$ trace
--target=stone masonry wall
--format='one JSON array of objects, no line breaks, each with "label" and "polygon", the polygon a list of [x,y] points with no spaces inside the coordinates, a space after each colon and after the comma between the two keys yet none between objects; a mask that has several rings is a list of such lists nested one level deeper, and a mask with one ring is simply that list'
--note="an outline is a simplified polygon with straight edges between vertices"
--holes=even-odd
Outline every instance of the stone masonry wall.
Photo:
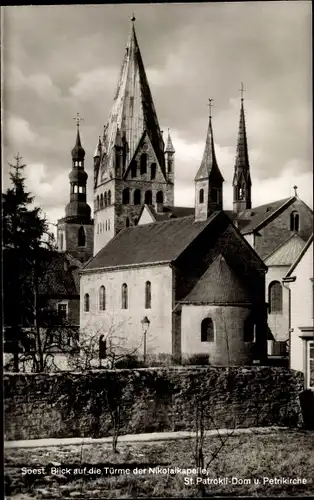
[{"label": "stone masonry wall", "polygon": [[99,370],[83,373],[66,372],[55,374],[4,374],[5,440],[67,437],[98,437],[111,435],[112,423],[109,410],[119,407],[121,411],[121,434],[164,431],[191,430],[195,429],[195,414],[201,403],[205,407],[206,429],[277,425],[282,426],[288,425],[295,426],[301,423],[301,414],[299,404],[299,395],[303,388],[303,374],[278,367],[221,368],[215,367],[193,367],[158,368],[127,370]]}]

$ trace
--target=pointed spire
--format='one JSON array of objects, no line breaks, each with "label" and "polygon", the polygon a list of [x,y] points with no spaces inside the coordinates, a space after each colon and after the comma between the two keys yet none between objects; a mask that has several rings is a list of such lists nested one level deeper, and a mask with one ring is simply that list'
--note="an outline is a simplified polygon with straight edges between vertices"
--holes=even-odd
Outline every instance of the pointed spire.
[{"label": "pointed spire", "polygon": [[212,124],[211,107],[212,109],[212,99],[209,99],[209,120],[207,133],[205,147],[201,164],[194,181],[207,178],[212,174],[216,174],[223,180],[222,176],[219,169],[216,158],[214,143]]},{"label": "pointed spire", "polygon": [[106,138],[103,142],[107,153],[106,162],[108,169],[114,165],[113,147],[116,145],[117,130],[119,127],[121,136],[125,138],[126,152],[125,164],[127,168],[134,154],[145,131],[149,138],[161,167],[165,172],[164,144],[146,74],[135,30],[135,16],[133,15],[131,19],[131,30],[127,44],[126,51],[120,73],[113,104],[109,117],[106,132]]},{"label": "pointed spire", "polygon": [[249,161],[248,154],[247,139],[246,130],[245,117],[243,101],[244,101],[243,96],[244,89],[242,82],[240,92],[241,90],[241,104],[240,115],[239,126],[238,137],[236,157],[235,168],[241,167],[249,170]]},{"label": "pointed spire", "polygon": [[175,153],[175,151],[170,134],[170,130],[168,127],[168,134],[166,146],[165,152],[168,153]]},{"label": "pointed spire", "polygon": [[97,158],[101,156],[102,143],[101,142],[101,138],[99,135],[99,139],[95,150],[94,157],[95,158]]},{"label": "pointed spire", "polygon": [[76,116],[77,117],[72,118],[76,121],[77,128],[76,141],[74,148],[73,148],[71,153],[73,160],[80,160],[84,159],[85,155],[85,151],[82,146],[81,143],[79,128],[80,124],[80,121],[83,121],[83,118],[80,117],[78,112]]}]

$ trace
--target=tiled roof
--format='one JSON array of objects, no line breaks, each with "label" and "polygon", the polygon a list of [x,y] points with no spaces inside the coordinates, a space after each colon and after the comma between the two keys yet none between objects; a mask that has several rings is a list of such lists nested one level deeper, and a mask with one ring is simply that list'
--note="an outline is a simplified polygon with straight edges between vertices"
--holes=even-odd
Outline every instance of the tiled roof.
[{"label": "tiled roof", "polygon": [[247,234],[252,232],[260,226],[272,215],[279,209],[295,201],[295,197],[291,197],[266,204],[246,210],[240,213],[236,218],[243,234]]},{"label": "tiled roof", "polygon": [[296,232],[285,241],[278,246],[265,260],[265,264],[268,266],[289,266],[293,263],[300,253],[306,243],[304,241]]},{"label": "tiled roof", "polygon": [[297,257],[289,269],[285,277],[290,277],[292,273],[298,264],[313,242],[313,232],[312,234]]},{"label": "tiled roof", "polygon": [[152,205],[147,206],[155,219],[157,221],[167,220],[171,218],[177,218],[189,216],[194,215],[195,210],[194,207],[181,207],[167,206],[163,206],[163,211],[161,212],[156,212],[155,207]]},{"label": "tiled roof", "polygon": [[66,297],[71,296],[79,296],[79,277],[78,272],[82,264],[68,254],[56,252],[54,252],[47,256],[46,267],[46,271],[44,275],[40,280],[39,285],[39,295],[58,296],[62,296]]},{"label": "tiled roof", "polygon": [[200,222],[195,222],[194,216],[176,218],[165,221],[157,222],[125,228],[120,232],[102,249],[98,253],[95,257],[84,266],[84,270],[103,268],[127,265],[160,262],[169,262],[177,258],[183,251],[221,212],[214,212],[206,221]]},{"label": "tiled roof", "polygon": [[243,284],[230,267],[223,256],[219,254],[183,302],[194,303],[221,304],[250,303],[249,293]]}]

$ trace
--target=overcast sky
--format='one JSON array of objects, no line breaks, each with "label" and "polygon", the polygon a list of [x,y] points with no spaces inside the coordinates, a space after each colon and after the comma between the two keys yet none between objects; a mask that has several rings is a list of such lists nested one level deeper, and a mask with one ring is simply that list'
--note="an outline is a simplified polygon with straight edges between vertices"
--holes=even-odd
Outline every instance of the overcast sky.
[{"label": "overcast sky", "polygon": [[81,139],[86,152],[85,167],[89,175],[88,200],[92,207],[93,153],[110,110],[131,26],[130,18],[134,10],[136,18],[136,30],[161,129],[170,128],[176,155],[175,205],[194,206],[194,177],[202,159],[208,120],[208,97],[214,98],[213,124],[217,161],[224,178],[224,208],[232,208],[232,179],[238,130],[241,81],[245,87],[245,109],[252,182],[252,206],[291,196],[294,184],[299,185],[298,194],[312,207],[312,107],[311,2],[258,2],[190,4],[70,6],[23,6],[2,8],[3,86],[4,127],[3,178],[7,186],[7,162],[14,162],[13,157],[18,151],[27,165],[27,186],[52,223],[63,216],[65,206],[69,199],[68,175],[71,168],[71,154],[76,132],[73,118],[78,111],[84,119],[81,126]]}]

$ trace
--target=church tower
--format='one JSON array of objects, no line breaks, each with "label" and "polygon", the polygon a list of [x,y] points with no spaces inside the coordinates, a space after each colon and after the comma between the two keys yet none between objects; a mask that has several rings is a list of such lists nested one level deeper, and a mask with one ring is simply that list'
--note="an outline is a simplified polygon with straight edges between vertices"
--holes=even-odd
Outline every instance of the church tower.
[{"label": "church tower", "polygon": [[244,108],[243,101],[243,83],[241,86],[241,103],[239,127],[237,148],[235,166],[233,181],[233,211],[238,214],[248,209],[251,209],[251,181],[246,132]]},{"label": "church tower", "polygon": [[79,125],[82,119],[78,113],[75,119],[77,124],[76,143],[71,153],[72,159],[72,169],[69,175],[70,185],[70,201],[66,206],[65,213],[65,217],[59,220],[57,224],[57,242],[59,251],[66,251],[82,262],[88,260],[93,254],[93,221],[91,218],[91,209],[86,200],[86,191],[88,174],[84,170],[85,151],[81,144]]},{"label": "church tower", "polygon": [[223,184],[224,180],[218,166],[215,152],[212,125],[211,106],[212,108],[212,99],[209,99],[209,105],[210,111],[208,128],[205,147],[202,162],[195,178],[195,221],[205,221],[213,211],[222,210],[223,206]]},{"label": "church tower", "polygon": [[163,137],[159,125],[135,31],[135,18],[132,17],[131,31],[127,45],[113,104],[108,121],[97,143],[94,160],[94,255],[102,248],[123,228],[137,224],[143,204],[151,205],[159,208],[164,204],[172,207],[174,199],[174,188],[173,159],[174,151],[165,151]]}]

